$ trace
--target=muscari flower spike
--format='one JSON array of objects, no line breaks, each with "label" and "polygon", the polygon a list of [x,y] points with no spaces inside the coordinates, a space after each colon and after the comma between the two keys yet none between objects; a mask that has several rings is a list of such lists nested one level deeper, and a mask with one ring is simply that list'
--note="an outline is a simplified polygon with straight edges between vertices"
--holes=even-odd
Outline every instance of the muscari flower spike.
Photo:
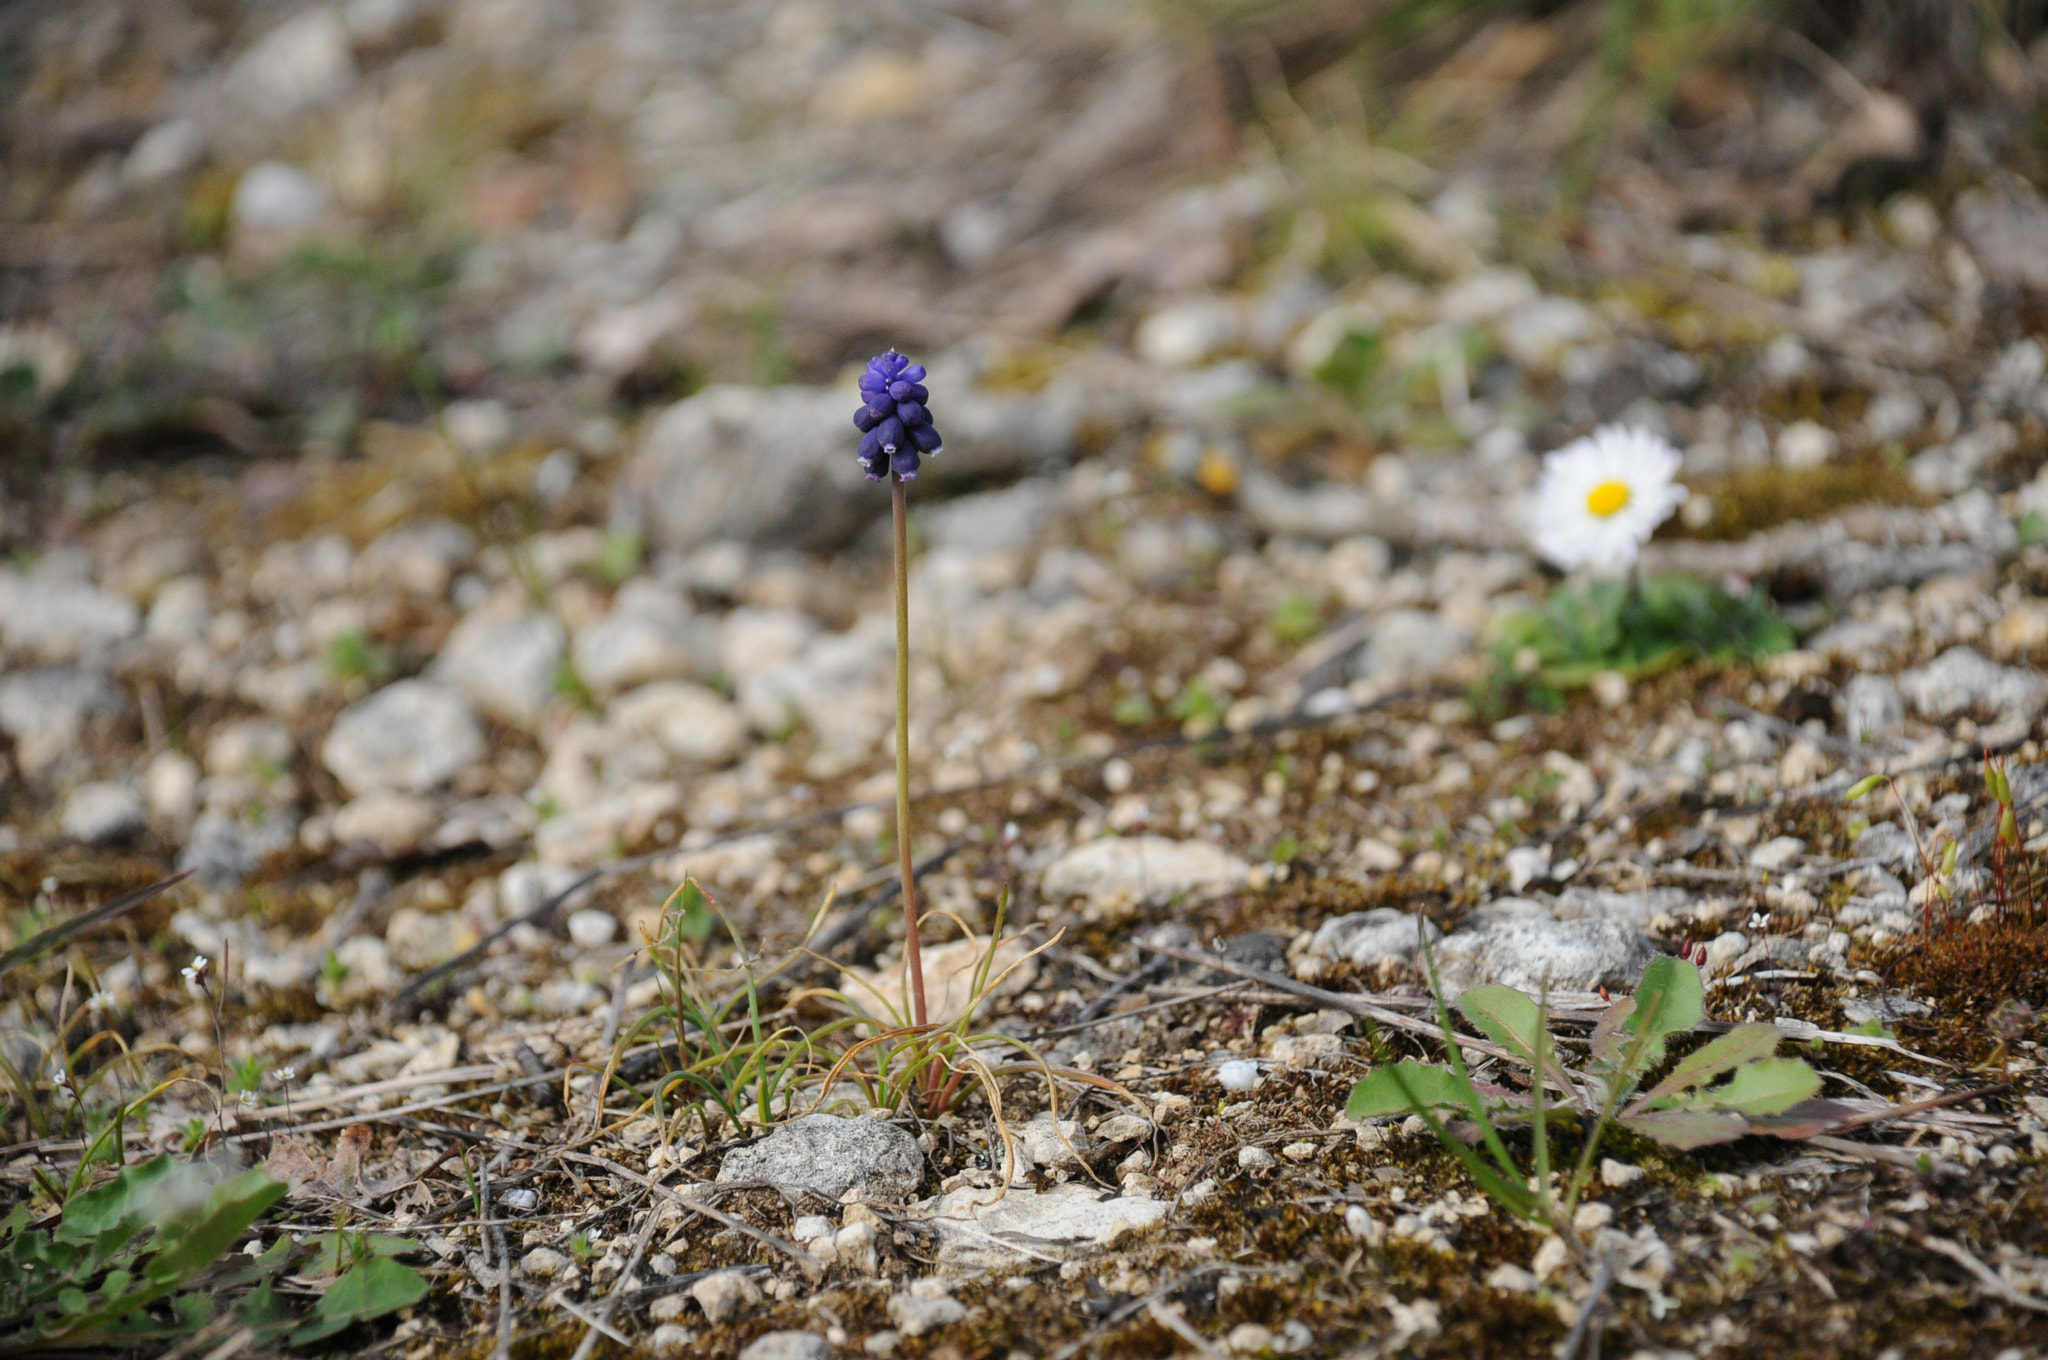
[{"label": "muscari flower spike", "polygon": [[857,457],[868,480],[879,481],[893,470],[903,482],[916,478],[922,456],[936,454],[943,446],[928,409],[929,391],[923,384],[927,370],[893,350],[872,358],[858,383],[865,403],[853,418],[856,426],[864,435]]}]

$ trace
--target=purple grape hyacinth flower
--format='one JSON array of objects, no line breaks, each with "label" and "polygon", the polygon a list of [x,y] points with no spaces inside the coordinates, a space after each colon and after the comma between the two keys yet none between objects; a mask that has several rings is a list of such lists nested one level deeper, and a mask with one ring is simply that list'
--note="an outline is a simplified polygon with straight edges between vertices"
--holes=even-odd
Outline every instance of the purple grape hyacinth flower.
[{"label": "purple grape hyacinth flower", "polygon": [[929,393],[923,382],[927,370],[893,350],[872,358],[859,381],[864,404],[854,417],[855,426],[864,434],[857,457],[868,480],[881,481],[892,469],[902,481],[912,481],[919,471],[921,456],[936,454],[943,445],[928,408]]}]

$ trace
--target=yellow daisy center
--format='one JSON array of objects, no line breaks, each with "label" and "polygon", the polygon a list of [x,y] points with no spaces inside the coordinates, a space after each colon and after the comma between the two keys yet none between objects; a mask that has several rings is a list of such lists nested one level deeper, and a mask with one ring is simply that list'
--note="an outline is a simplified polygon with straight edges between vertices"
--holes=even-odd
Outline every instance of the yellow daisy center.
[{"label": "yellow daisy center", "polygon": [[1596,485],[1588,494],[1586,503],[1588,511],[1594,516],[1604,519],[1612,516],[1627,507],[1631,499],[1631,491],[1627,484],[1618,480],[1609,480]]}]

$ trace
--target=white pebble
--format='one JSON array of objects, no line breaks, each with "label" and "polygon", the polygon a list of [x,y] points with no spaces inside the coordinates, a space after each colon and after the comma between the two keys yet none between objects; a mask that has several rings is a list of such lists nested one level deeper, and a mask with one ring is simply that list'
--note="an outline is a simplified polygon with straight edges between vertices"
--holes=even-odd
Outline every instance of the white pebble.
[{"label": "white pebble", "polygon": [[500,1197],[501,1203],[506,1207],[518,1212],[530,1212],[537,1207],[539,1200],[538,1194],[532,1189],[516,1188],[504,1192]]},{"label": "white pebble", "polygon": [[617,920],[609,913],[598,909],[585,909],[572,913],[566,925],[573,943],[581,948],[592,949],[603,947],[611,942],[617,930]]},{"label": "white pebble", "polygon": [[1258,1064],[1255,1060],[1239,1059],[1222,1063],[1217,1069],[1218,1080],[1226,1091],[1238,1092],[1250,1090],[1258,1084],[1260,1077]]}]

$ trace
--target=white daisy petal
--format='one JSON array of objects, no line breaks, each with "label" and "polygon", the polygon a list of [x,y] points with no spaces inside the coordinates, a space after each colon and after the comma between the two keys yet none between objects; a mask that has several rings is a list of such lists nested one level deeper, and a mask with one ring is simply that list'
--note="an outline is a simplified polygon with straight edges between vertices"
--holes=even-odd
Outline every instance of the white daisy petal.
[{"label": "white daisy petal", "polygon": [[1681,459],[1667,441],[1645,430],[1609,425],[1546,456],[1535,496],[1531,541],[1541,555],[1565,570],[1584,568],[1614,575],[1628,570],[1653,532],[1686,499],[1686,489],[1674,481]]}]

